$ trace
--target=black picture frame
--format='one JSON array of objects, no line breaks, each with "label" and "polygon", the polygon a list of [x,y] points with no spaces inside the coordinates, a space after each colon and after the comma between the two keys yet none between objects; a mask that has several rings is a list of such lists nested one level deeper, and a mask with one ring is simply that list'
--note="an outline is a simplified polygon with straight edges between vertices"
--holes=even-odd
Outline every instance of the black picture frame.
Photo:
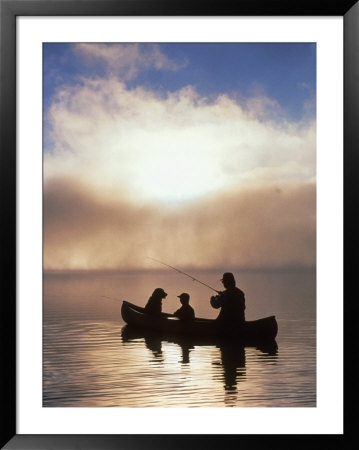
[{"label": "black picture frame", "polygon": [[[338,0],[334,2],[319,0],[304,0],[297,2],[278,0],[247,0],[212,2],[163,0],[0,0],[0,45],[1,53],[0,144],[1,192],[3,217],[1,239],[2,243],[1,252],[5,262],[2,272],[2,284],[5,288],[1,302],[1,356],[3,381],[1,385],[1,404],[2,412],[0,448],[13,449],[127,449],[148,449],[237,448],[241,445],[265,445],[270,449],[288,439],[296,449],[319,444],[319,440],[326,439],[326,448],[345,448],[344,440],[349,442],[354,430],[355,414],[345,415],[344,435],[127,435],[19,435],[16,431],[16,294],[17,290],[16,257],[17,214],[16,197],[16,17],[21,16],[342,16],[344,20],[344,234],[344,268],[347,262],[347,272],[343,267],[345,292],[350,293],[357,278],[356,249],[356,233],[358,228],[356,191],[358,178],[359,88],[359,6],[357,0]],[[355,374],[356,369],[350,342],[356,332],[354,326],[356,307],[356,297],[345,302],[344,316],[345,322],[345,374]],[[352,395],[347,383],[345,393],[345,411],[351,411]]]}]

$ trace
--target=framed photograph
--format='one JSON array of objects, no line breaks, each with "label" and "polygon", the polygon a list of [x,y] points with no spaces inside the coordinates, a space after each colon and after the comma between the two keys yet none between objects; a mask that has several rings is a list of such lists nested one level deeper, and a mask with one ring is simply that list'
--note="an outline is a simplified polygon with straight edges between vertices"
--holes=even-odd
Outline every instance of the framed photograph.
[{"label": "framed photograph", "polygon": [[[153,448],[216,447],[295,438],[303,445],[314,437],[326,439],[336,447],[352,429],[353,421],[344,419],[344,318],[356,316],[352,305],[344,304],[343,286],[356,277],[344,277],[344,258],[354,257],[353,229],[357,227],[356,208],[352,198],[357,168],[358,74],[357,49],[359,8],[355,0],[331,5],[258,1],[216,6],[157,1],[8,1],[1,1],[1,162],[5,211],[3,246],[8,263],[3,271],[6,293],[3,303],[3,358],[6,380],[1,392],[7,420],[2,424],[1,444],[5,448]],[[347,238],[343,247],[345,205]]]}]

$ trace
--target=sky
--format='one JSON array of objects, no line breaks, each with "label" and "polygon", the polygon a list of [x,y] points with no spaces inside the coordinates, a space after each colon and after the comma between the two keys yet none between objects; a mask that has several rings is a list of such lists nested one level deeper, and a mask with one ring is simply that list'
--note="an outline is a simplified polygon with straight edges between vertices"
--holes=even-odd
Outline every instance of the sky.
[{"label": "sky", "polygon": [[89,43],[61,44],[48,43],[43,46],[44,157],[44,270],[129,270],[155,268],[151,257],[181,268],[211,269],[216,270],[304,268],[314,267],[316,254],[316,44],[268,44],[121,44]]}]

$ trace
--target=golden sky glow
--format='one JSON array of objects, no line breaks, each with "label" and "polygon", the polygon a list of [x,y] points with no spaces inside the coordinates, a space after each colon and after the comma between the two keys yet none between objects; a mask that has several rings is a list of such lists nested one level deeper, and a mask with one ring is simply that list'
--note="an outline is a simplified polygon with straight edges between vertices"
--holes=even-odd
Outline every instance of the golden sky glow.
[{"label": "golden sky glow", "polygon": [[46,113],[46,132],[51,143],[44,154],[44,269],[123,269],[148,267],[146,256],[152,256],[182,267],[213,268],[311,266],[315,265],[315,172],[316,144],[315,119],[304,116],[298,121],[286,116],[277,100],[257,88],[249,98],[227,92],[214,96],[206,96],[190,85],[165,93],[153,89],[147,84],[130,86],[127,82],[149,67],[173,73],[183,67],[163,54],[157,46],[143,54],[138,47],[127,47],[125,51],[87,44],[75,47],[74,54],[81,55],[85,64],[101,60],[107,68],[104,75],[81,77],[80,81],[71,85],[63,83],[56,89]]}]

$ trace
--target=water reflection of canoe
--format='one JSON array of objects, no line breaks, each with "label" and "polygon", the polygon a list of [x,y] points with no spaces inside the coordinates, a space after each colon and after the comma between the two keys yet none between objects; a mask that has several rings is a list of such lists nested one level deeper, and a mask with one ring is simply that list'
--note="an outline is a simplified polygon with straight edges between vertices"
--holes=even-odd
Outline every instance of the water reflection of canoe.
[{"label": "water reflection of canoe", "polygon": [[192,349],[198,346],[214,346],[220,348],[235,348],[237,353],[238,348],[250,347],[254,347],[261,351],[263,354],[270,355],[276,355],[278,350],[278,346],[275,339],[269,339],[255,342],[255,340],[243,342],[239,340],[226,337],[210,336],[193,336],[182,334],[172,334],[143,329],[132,325],[126,324],[121,331],[121,336],[124,343],[130,343],[139,340],[144,340],[148,348],[154,352],[160,353],[162,341],[179,345],[183,349]]},{"label": "water reflection of canoe", "polygon": [[275,316],[268,317],[253,321],[247,321],[240,327],[221,327],[216,320],[197,318],[192,323],[187,323],[180,320],[172,315],[163,313],[160,317],[152,316],[145,313],[143,308],[126,301],[123,301],[121,312],[123,320],[129,325],[144,330],[151,330],[163,334],[200,337],[207,338],[217,338],[228,337],[240,339],[246,342],[260,342],[274,340],[277,334],[278,327]]}]

